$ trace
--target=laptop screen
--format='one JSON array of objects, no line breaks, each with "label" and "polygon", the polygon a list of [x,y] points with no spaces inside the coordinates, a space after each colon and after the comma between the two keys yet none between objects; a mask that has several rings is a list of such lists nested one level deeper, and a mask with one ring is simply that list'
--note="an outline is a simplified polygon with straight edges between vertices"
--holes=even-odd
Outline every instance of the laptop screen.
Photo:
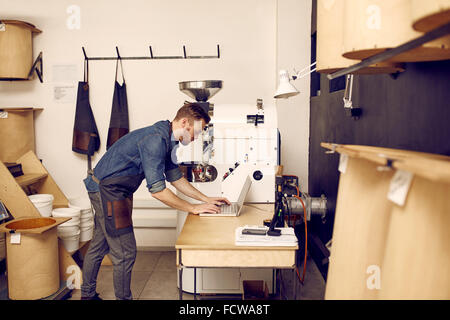
[{"label": "laptop screen", "polygon": [[238,204],[240,208],[244,203],[244,201],[246,197],[252,182],[250,177],[248,175],[245,181],[245,182],[238,199]]}]

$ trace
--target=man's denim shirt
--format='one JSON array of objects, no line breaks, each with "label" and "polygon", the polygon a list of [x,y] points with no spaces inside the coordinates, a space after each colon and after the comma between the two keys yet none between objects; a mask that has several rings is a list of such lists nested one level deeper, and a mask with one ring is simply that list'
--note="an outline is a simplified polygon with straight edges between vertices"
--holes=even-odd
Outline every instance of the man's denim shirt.
[{"label": "man's denim shirt", "polygon": [[[173,154],[173,160],[176,161],[175,150],[178,142],[173,139],[171,133],[171,122],[167,120],[158,122],[150,126],[135,130],[127,134],[113,144],[100,160],[94,169],[94,176],[99,180],[116,177],[125,176],[134,176],[144,173],[147,183],[147,187],[152,194],[161,191],[166,188],[165,180],[172,182],[182,178],[182,174],[177,164],[172,161],[172,152]],[[88,192],[99,192],[99,185],[89,176],[84,180]]]}]

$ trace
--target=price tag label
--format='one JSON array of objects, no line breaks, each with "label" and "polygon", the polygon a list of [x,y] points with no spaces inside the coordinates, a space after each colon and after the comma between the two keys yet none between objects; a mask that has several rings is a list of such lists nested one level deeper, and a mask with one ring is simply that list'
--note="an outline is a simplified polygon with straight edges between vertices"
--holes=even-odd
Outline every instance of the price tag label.
[{"label": "price tag label", "polygon": [[10,243],[13,244],[20,244],[21,238],[21,233],[13,233],[12,232],[11,237]]},{"label": "price tag label", "polygon": [[5,24],[0,22],[0,32],[5,32],[6,30],[6,25]]},{"label": "price tag label", "polygon": [[348,162],[348,158],[349,158],[347,154],[340,154],[340,158],[338,170],[342,173],[345,173],[347,168]]},{"label": "price tag label", "polygon": [[8,117],[8,112],[6,111],[0,111],[0,119],[7,119]]},{"label": "price tag label", "polygon": [[413,174],[409,172],[401,170],[397,170],[390,182],[390,186],[388,194],[388,199],[398,205],[403,206],[405,202],[412,180]]}]

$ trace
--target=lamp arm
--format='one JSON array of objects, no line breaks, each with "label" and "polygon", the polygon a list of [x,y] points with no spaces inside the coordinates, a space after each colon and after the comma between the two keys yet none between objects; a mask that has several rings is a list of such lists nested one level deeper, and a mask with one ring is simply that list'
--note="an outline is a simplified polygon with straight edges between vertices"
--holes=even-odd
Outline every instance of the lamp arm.
[{"label": "lamp arm", "polygon": [[[292,77],[293,80],[299,79],[304,77],[315,71],[316,71],[317,68],[313,68],[311,71],[311,67],[315,66],[316,64],[316,62],[313,62],[313,63],[307,66],[299,71],[297,72],[294,68],[294,72],[297,73],[293,76]],[[310,70],[303,74],[301,73],[309,69]]]}]

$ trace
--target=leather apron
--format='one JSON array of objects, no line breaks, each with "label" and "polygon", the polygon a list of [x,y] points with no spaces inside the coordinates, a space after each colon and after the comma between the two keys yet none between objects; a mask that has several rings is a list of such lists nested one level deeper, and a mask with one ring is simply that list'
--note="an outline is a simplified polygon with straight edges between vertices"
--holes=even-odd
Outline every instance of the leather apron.
[{"label": "leather apron", "polygon": [[[118,58],[116,62],[116,68],[114,90],[110,122],[108,133],[106,150],[108,150],[113,144],[123,136],[129,132],[129,124],[128,107],[126,89],[126,85],[123,73],[122,59]],[[123,82],[121,86],[117,80],[118,64],[120,59],[120,63]]]},{"label": "leather apron", "polygon": [[105,218],[105,228],[108,234],[113,237],[119,236],[133,231],[132,218],[133,198],[133,194],[138,188],[142,182],[145,176],[143,172],[142,174],[133,176],[125,176],[102,179],[99,183],[99,187],[103,210]]},{"label": "leather apron", "polygon": [[88,155],[88,157],[92,156],[95,152],[99,150],[100,144],[100,139],[94,116],[90,105],[89,98],[88,69],[88,60],[85,60],[84,65],[84,79],[78,83],[78,89],[73,133],[72,150],[75,152]]}]

